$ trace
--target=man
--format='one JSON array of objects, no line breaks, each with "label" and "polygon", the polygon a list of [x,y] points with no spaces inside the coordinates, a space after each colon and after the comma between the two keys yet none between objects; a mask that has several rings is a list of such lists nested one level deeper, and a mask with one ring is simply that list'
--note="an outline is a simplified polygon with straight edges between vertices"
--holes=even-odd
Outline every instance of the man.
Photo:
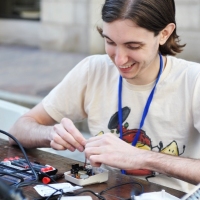
[{"label": "man", "polygon": [[[180,45],[176,31],[175,12],[174,0],[106,0],[102,10],[103,27],[98,29],[105,41],[105,47],[107,55],[96,55],[88,57],[79,63],[71,72],[67,74],[63,81],[54,88],[41,103],[19,119],[10,131],[26,148],[45,147],[51,147],[58,150],[68,150],[73,151],[77,149],[82,152],[85,147],[85,152],[92,165],[98,166],[103,163],[124,170],[126,174],[148,177],[150,181],[169,186],[186,192],[192,187],[187,182],[194,184],[200,183],[200,157],[199,150],[200,114],[198,96],[200,92],[200,65],[173,57],[177,53],[181,52],[184,45]],[[88,117],[88,123],[91,134],[95,136],[87,141],[72,123]],[[10,139],[11,144],[15,143]]]}]

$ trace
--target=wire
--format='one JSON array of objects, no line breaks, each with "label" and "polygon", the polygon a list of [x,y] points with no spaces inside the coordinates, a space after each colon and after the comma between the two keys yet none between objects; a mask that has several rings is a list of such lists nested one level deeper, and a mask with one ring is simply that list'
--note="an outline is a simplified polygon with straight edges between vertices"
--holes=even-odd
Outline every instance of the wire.
[{"label": "wire", "polygon": [[[134,181],[129,182],[125,183],[124,183],[113,186],[101,191],[99,194],[100,195],[101,195],[106,192],[117,187],[118,187],[129,184],[135,184],[140,186],[141,187],[141,191],[138,193],[142,194],[144,192],[144,188],[143,185],[138,182]],[[127,200],[131,200],[131,198],[127,198],[129,199],[125,199]]]},{"label": "wire", "polygon": [[106,198],[102,196],[101,195],[96,193],[91,190],[83,190],[83,191],[76,193],[70,192],[64,193],[64,195],[69,196],[77,196],[81,194],[86,192],[91,193],[95,196],[101,200],[106,200]]},{"label": "wire", "polygon": [[[138,193],[142,194],[144,191],[143,185],[138,182],[134,181],[129,182],[125,183],[124,183],[113,186],[101,191],[99,194],[96,193],[91,190],[85,190],[78,193],[69,192],[65,193],[64,194],[64,195],[71,196],[77,196],[83,193],[87,192],[91,193],[95,196],[99,198],[101,200],[106,200],[106,198],[102,196],[104,193],[108,191],[117,187],[118,187],[129,184],[135,184],[140,186],[141,188],[140,192],[138,192]],[[133,193],[137,193],[133,191],[131,191],[132,194],[131,194],[131,198],[125,199],[126,200],[132,200],[132,196]]]},{"label": "wire", "polygon": [[[0,132],[6,135],[11,138],[17,143],[23,154],[31,170],[35,177],[35,180],[32,182],[38,181],[38,179],[39,179],[37,174],[31,164],[23,147],[17,139],[13,136],[7,132],[2,130],[0,130]],[[27,185],[28,184],[30,183],[25,183],[21,182],[23,183],[18,184],[17,187],[22,187]]]},{"label": "wire", "polygon": [[87,157],[85,155],[85,160],[83,168],[84,167],[85,168],[87,164]]},{"label": "wire", "polygon": [[48,198],[45,199],[48,200],[53,196],[54,196],[54,194],[58,193],[56,192],[61,192],[59,199],[61,198],[63,194],[63,190],[61,189],[56,189],[52,187],[52,188],[56,190],[56,191],[51,194]]}]

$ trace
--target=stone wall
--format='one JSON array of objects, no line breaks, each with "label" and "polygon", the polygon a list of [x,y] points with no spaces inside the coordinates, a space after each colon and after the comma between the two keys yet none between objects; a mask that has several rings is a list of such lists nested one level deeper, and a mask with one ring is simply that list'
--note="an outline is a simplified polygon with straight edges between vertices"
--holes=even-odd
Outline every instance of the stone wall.
[{"label": "stone wall", "polygon": [[[10,20],[0,19],[0,43],[10,43],[27,45],[37,47],[44,49],[51,49],[55,50],[85,53],[89,54],[102,53],[104,52],[104,43],[102,38],[101,38],[96,30],[96,26],[102,24],[101,20],[100,11],[104,0],[41,0],[41,21]],[[182,43],[186,43],[187,44],[184,51],[178,56],[189,60],[200,62],[200,0],[175,0],[176,4],[176,10],[177,30]]]},{"label": "stone wall", "polygon": [[91,54],[104,52],[104,46],[103,39],[99,35],[96,29],[96,26],[101,24],[100,11],[104,0],[41,0],[41,20],[39,21],[20,20],[6,19],[0,19],[0,43],[14,44],[27,45],[37,47],[44,49],[50,49],[64,51],[77,52]]},{"label": "stone wall", "polygon": [[182,43],[186,43],[186,47],[185,47],[183,52],[178,56],[189,60],[200,62],[200,1],[198,0],[175,0],[176,4],[176,9],[177,31]]},{"label": "stone wall", "polygon": [[96,30],[96,26],[101,23],[100,16],[100,12],[102,5],[103,0],[66,0],[43,0],[41,7],[42,12],[41,17],[41,33],[40,37],[42,42],[41,43],[41,47],[43,48],[63,50],[74,52],[79,51],[79,52],[92,53],[102,52],[103,46],[103,41],[99,36]]}]

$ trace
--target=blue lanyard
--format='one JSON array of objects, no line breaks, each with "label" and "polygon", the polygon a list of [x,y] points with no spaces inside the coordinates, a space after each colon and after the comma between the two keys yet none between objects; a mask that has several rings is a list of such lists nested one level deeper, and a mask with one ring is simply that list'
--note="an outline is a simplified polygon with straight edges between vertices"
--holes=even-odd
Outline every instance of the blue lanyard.
[{"label": "blue lanyard", "polygon": [[[148,98],[145,106],[144,109],[140,123],[140,125],[135,137],[133,141],[132,142],[132,146],[134,146],[136,145],[140,135],[140,131],[143,125],[149,109],[151,103],[153,98],[156,86],[159,80],[160,76],[162,72],[163,66],[163,62],[161,54],[159,52],[160,62],[160,67],[159,72],[157,78],[155,82],[155,84]],[[118,117],[119,123],[120,137],[122,140],[123,135],[122,128],[122,95],[122,78],[120,75],[119,79],[118,94]]]}]

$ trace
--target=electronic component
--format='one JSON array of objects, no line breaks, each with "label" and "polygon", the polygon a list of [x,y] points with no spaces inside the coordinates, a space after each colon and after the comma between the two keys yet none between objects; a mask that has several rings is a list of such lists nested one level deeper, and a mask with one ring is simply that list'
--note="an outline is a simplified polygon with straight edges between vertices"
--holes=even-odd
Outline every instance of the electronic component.
[{"label": "electronic component", "polygon": [[64,177],[64,174],[55,174],[57,175],[52,175],[48,177],[43,177],[42,180],[43,183],[46,184],[50,183],[52,180],[55,181]]},{"label": "electronic component", "polygon": [[34,180],[35,178],[33,174],[22,168],[10,165],[5,165],[1,163],[0,164],[0,175],[1,173],[0,179],[5,183],[8,185],[18,184],[19,183],[23,181],[25,182]]},{"label": "electronic component", "polygon": [[[18,184],[19,183],[23,181],[24,182],[28,182],[36,179],[30,168],[26,160],[18,157],[14,157],[16,158],[7,158],[0,162],[0,180],[1,180],[8,185]],[[49,165],[41,165],[38,163],[31,162],[31,165],[38,175],[40,181],[46,174],[49,176],[54,175],[57,173],[57,169]]]},{"label": "electronic component", "polygon": [[66,180],[80,186],[88,185],[96,183],[100,183],[105,182],[108,180],[108,170],[105,169],[100,167],[92,167],[91,165],[87,165],[86,167],[79,166],[79,164],[74,164],[76,165],[72,165],[72,170],[64,173],[65,179]]},{"label": "electronic component", "polygon": [[0,181],[6,184],[7,185],[12,186],[13,185],[20,184],[18,183],[22,182],[23,179],[8,175],[4,175],[0,176]]}]

